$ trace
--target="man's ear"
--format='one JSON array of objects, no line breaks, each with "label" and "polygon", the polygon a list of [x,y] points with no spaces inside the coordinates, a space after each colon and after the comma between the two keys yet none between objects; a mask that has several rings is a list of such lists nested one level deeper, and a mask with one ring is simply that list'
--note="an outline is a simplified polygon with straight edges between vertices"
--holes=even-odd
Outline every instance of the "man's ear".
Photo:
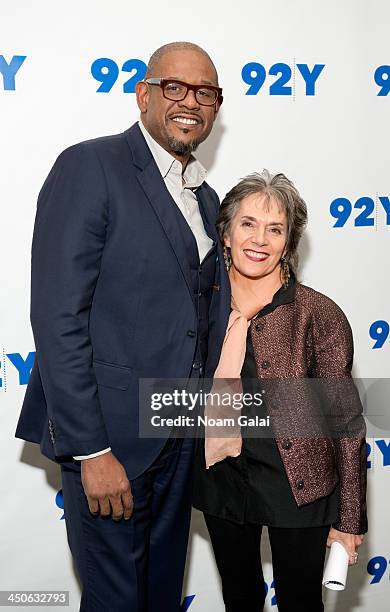
[{"label": "man's ear", "polygon": [[145,113],[147,110],[149,99],[149,87],[144,81],[140,81],[136,83],[135,91],[136,89],[136,97],[137,103],[141,113]]}]

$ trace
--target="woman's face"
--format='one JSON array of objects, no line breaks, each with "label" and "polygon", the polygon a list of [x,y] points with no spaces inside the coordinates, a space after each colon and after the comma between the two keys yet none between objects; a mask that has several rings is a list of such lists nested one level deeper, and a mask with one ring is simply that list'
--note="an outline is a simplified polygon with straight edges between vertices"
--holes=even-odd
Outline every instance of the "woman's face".
[{"label": "woman's face", "polygon": [[243,275],[252,278],[257,278],[269,275],[278,269],[280,260],[285,253],[285,248],[287,240],[287,216],[285,211],[280,208],[276,200],[271,197],[268,201],[264,194],[250,194],[242,200],[239,208],[232,221],[229,235],[224,238],[225,245],[231,249],[232,264],[237,271]]}]

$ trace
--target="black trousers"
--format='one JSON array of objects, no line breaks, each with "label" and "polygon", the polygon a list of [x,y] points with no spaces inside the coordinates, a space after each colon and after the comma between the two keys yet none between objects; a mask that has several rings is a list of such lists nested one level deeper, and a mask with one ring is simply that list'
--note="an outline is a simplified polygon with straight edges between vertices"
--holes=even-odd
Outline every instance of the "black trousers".
[{"label": "black trousers", "polygon": [[[271,548],[276,601],[279,612],[320,612],[324,610],[322,599],[322,579],[329,526],[307,528],[268,528]],[[206,514],[205,518],[221,579],[226,612],[259,612],[263,610],[266,593],[261,563],[260,546],[262,526],[247,523],[242,525]]]}]

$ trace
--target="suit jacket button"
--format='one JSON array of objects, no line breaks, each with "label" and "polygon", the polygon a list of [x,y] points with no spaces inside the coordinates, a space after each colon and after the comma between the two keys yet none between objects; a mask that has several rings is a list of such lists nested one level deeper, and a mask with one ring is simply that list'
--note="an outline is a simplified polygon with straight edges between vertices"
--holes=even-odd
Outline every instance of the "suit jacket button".
[{"label": "suit jacket button", "polygon": [[196,332],[193,330],[188,330],[187,332],[187,336],[190,336],[188,337],[194,338],[196,336]]},{"label": "suit jacket button", "polygon": [[266,360],[264,360],[261,364],[261,368],[264,369],[268,369],[270,366],[270,362]]},{"label": "suit jacket button", "polygon": [[265,327],[264,323],[260,322],[259,322],[255,324],[255,327],[256,331],[263,331],[264,327]]},{"label": "suit jacket button", "polygon": [[289,450],[292,446],[292,442],[290,440],[286,440],[282,445],[282,448],[286,450]]},{"label": "suit jacket button", "polygon": [[297,488],[300,490],[302,490],[304,487],[304,481],[302,480],[298,480],[296,483]]}]

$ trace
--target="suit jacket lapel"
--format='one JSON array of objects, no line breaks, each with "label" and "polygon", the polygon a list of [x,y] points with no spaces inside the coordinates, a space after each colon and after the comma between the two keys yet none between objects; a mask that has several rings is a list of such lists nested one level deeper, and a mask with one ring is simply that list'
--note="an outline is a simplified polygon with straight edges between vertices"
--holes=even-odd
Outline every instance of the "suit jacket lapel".
[{"label": "suit jacket lapel", "polygon": [[208,349],[208,356],[205,373],[206,377],[212,377],[217,366],[219,358],[226,332],[230,312],[231,292],[229,278],[225,266],[223,254],[223,247],[220,241],[217,242],[217,265],[214,289],[209,310],[209,326]]},{"label": "suit jacket lapel", "polygon": [[177,214],[174,207],[176,206],[163,180],[149,148],[146,143],[139,128],[138,124],[134,124],[130,129],[125,132],[128,143],[132,152],[135,165],[139,168],[137,178],[150,204],[153,208],[170,243],[175,254],[180,268],[189,291],[193,303],[193,292],[191,284],[190,270],[186,251],[177,218]]},{"label": "suit jacket lapel", "polygon": [[216,242],[218,241],[218,236],[217,231],[215,226],[216,216],[215,207],[213,203],[209,201],[206,190],[203,185],[197,189],[196,194],[204,226],[207,234],[210,238]]},{"label": "suit jacket lapel", "polygon": [[209,201],[206,188],[202,185],[197,191],[197,195],[202,216],[206,231],[211,238],[217,242],[217,259],[215,281],[212,298],[209,310],[209,327],[208,350],[208,356],[206,368],[206,377],[211,377],[216,369],[225,335],[230,312],[231,293],[229,280],[224,261],[223,246],[219,238],[215,223],[216,212],[214,203]]}]

